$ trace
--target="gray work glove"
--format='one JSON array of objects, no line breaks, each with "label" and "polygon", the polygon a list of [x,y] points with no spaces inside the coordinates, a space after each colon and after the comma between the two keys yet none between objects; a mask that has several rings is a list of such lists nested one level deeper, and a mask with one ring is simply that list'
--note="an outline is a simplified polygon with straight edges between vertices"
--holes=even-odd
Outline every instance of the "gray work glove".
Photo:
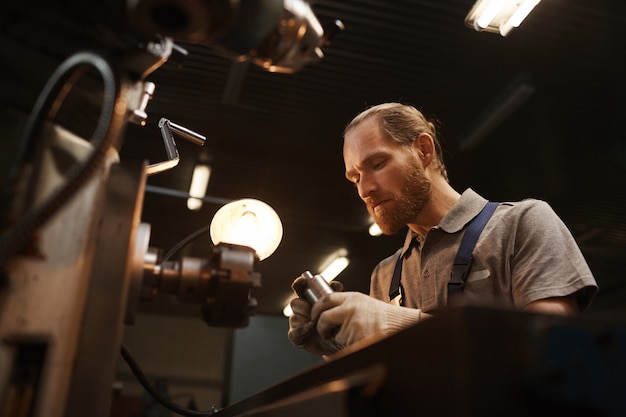
[{"label": "gray work glove", "polygon": [[[337,352],[345,347],[331,338],[321,338],[316,329],[317,322],[311,319],[311,312],[312,306],[305,298],[298,297],[291,300],[290,305],[294,313],[289,318],[289,326],[288,337],[291,342],[296,346],[312,353],[320,355],[329,355]],[[294,280],[291,287],[296,294],[302,294],[306,285],[306,279],[301,276]],[[337,281],[331,281],[329,284],[334,291],[339,292],[343,291],[343,285]]]},{"label": "gray work glove", "polygon": [[359,292],[338,292],[326,295],[317,301],[311,310],[310,316],[313,322],[317,322],[317,333],[323,339],[331,339],[344,346],[348,346],[365,338],[373,336],[386,336],[417,323],[421,317],[421,311],[417,309],[402,307],[384,302]]}]

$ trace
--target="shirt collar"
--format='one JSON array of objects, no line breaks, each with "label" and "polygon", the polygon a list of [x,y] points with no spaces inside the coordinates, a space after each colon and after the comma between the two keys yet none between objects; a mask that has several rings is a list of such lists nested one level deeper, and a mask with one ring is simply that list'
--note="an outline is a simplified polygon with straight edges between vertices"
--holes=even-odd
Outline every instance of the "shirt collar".
[{"label": "shirt collar", "polygon": [[[476,216],[479,214],[488,201],[470,188],[468,188],[463,193],[459,199],[451,209],[444,217],[436,228],[439,228],[448,233],[454,233],[459,231]],[[425,237],[419,234],[415,233],[409,229],[407,232],[401,254],[401,256],[405,256],[405,254],[409,249],[412,244],[417,243],[419,248],[423,243]]]},{"label": "shirt collar", "polygon": [[421,246],[424,240],[424,236],[421,235],[414,232],[409,229],[408,228],[407,234],[405,238],[404,244],[401,252],[401,256],[405,256],[406,252],[410,249],[411,244],[416,244],[418,248]]},{"label": "shirt collar", "polygon": [[470,187],[464,191],[460,198],[447,214],[444,217],[439,224],[438,227],[448,233],[454,233],[459,231],[481,211],[488,201],[475,192]]}]

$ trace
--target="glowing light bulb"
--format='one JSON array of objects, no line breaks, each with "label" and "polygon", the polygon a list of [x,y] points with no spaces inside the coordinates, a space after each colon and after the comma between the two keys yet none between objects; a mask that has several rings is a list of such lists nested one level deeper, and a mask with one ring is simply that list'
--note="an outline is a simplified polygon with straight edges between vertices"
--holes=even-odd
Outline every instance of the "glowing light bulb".
[{"label": "glowing light bulb", "polygon": [[267,204],[258,200],[250,199],[242,199],[226,204],[217,211],[211,223],[210,230],[210,235],[214,244],[227,243],[250,247],[255,250],[260,261],[266,258],[276,250],[282,238],[283,229],[280,219],[274,210]]}]

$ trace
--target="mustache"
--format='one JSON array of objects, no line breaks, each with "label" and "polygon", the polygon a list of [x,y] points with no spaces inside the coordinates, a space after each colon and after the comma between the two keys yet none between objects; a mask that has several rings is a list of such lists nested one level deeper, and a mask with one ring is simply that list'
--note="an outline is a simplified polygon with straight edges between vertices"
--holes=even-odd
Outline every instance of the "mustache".
[{"label": "mustache", "polygon": [[393,196],[388,195],[384,195],[376,193],[372,193],[372,194],[364,198],[363,201],[367,207],[373,207],[382,202],[388,200],[392,200]]}]

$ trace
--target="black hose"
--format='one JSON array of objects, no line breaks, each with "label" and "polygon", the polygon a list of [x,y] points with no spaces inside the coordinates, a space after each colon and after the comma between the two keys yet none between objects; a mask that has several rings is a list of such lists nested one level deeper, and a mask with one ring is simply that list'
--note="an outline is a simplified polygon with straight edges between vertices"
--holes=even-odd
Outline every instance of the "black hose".
[{"label": "black hose", "polygon": [[[58,109],[73,86],[89,67],[94,68],[99,72],[103,82],[103,102],[99,119],[91,139],[94,149],[85,163],[72,166],[68,172],[66,183],[54,192],[42,203],[26,212],[0,237],[0,267],[4,267],[5,261],[16,251],[20,249],[34,233],[38,229],[60,209],[77,191],[81,189],[101,165],[110,146],[121,133],[125,122],[126,112],[125,101],[120,99],[123,95],[125,86],[121,84],[109,63],[101,56],[91,52],[79,52],[70,57],[57,68],[44,87],[27,122],[21,149],[17,156],[18,166],[28,151],[32,149],[34,140],[39,137],[44,123],[55,116]],[[15,168],[10,178],[15,182],[17,174]]]},{"label": "black hose", "polygon": [[215,411],[206,412],[191,410],[180,406],[174,403],[155,389],[152,384],[143,372],[138,364],[134,359],[132,355],[126,346],[122,343],[121,348],[121,354],[138,381],[151,396],[162,405],[171,411],[183,416],[192,417],[205,417],[213,415]]},{"label": "black hose", "polygon": [[164,255],[160,261],[160,264],[162,264],[183,248],[183,247],[197,239],[209,231],[210,225],[206,225],[190,234],[180,241],[175,245]]}]

